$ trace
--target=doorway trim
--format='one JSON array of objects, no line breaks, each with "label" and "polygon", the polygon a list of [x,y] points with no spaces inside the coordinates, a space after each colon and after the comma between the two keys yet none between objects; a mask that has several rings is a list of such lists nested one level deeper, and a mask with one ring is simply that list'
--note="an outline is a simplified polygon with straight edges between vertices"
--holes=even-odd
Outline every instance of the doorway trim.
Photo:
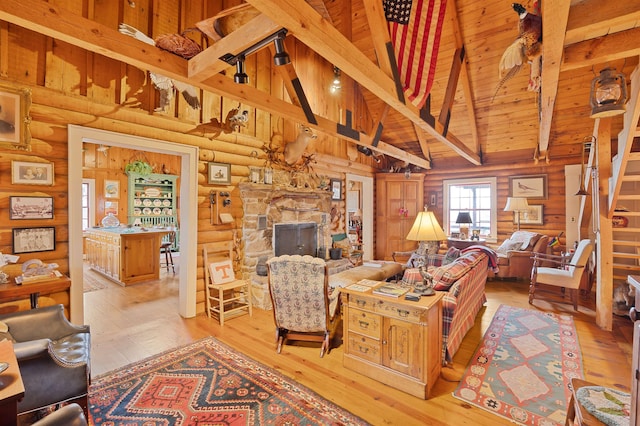
[{"label": "doorway trim", "polygon": [[73,323],[84,323],[83,274],[82,243],[83,239],[81,209],[81,199],[82,167],[71,166],[82,164],[83,142],[102,144],[165,154],[178,155],[181,159],[180,184],[180,205],[179,220],[181,225],[180,242],[179,294],[178,311],[182,317],[188,318],[196,316],[197,226],[197,192],[198,187],[197,176],[199,152],[198,147],[131,135],[74,125],[68,125],[68,185],[69,203],[68,207],[69,227],[69,268],[72,285],[70,293],[71,319]]},{"label": "doorway trim", "polygon": [[360,182],[362,186],[362,230],[363,256],[363,260],[372,260],[374,251],[373,242],[374,205],[373,200],[373,178],[371,177],[357,175],[347,173],[345,177],[346,184],[350,181]]}]

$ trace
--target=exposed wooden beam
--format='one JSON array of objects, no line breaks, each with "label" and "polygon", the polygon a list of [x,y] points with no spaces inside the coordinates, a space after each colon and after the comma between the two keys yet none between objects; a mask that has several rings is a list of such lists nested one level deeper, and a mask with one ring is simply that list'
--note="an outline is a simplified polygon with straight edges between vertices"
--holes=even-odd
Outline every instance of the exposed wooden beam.
[{"label": "exposed wooden beam", "polygon": [[636,41],[640,39],[640,28],[634,28],[634,29],[597,38],[585,41],[566,47],[564,51],[564,59],[561,67],[561,71],[569,71],[585,67],[589,67],[623,58],[640,55],[640,44]]},{"label": "exposed wooden beam", "polygon": [[569,14],[570,4],[567,0],[546,0],[542,5],[543,36],[542,49],[542,80],[540,100],[540,106],[541,110],[537,159],[548,159],[548,152],[550,134],[558,88],[559,75],[563,52],[564,38]]},{"label": "exposed wooden beam", "polygon": [[[467,118],[473,144],[473,148],[475,152],[480,152],[480,146],[474,100],[473,91],[469,75],[468,62],[465,57],[462,64],[461,73],[461,79],[467,113]],[[456,47],[460,49],[465,49],[462,35],[460,22],[458,17],[456,0],[448,0],[447,12],[456,42]]]},{"label": "exposed wooden beam", "polygon": [[378,97],[384,100],[393,108],[439,141],[470,162],[477,165],[481,164],[480,156],[459,140],[452,135],[444,137],[420,118],[417,110],[397,99],[395,92],[395,82],[382,71],[347,39],[319,15],[303,0],[249,0],[249,3],[283,27],[288,29],[294,36],[327,60],[334,64]]},{"label": "exposed wooden beam", "polygon": [[[565,46],[614,33],[628,30],[638,26],[638,22],[640,22],[640,0],[629,0],[623,1],[607,2],[604,8],[602,0],[582,0],[573,5],[572,4],[565,39]],[[541,5],[545,7],[546,3]]]},{"label": "exposed wooden beam", "polygon": [[228,53],[236,54],[241,52],[282,28],[264,15],[259,15],[254,18],[217,42],[189,60],[188,73],[189,79],[193,82],[202,81],[228,68],[230,65],[219,58]]},{"label": "exposed wooden beam", "polygon": [[459,48],[455,51],[454,55],[444,99],[438,119],[439,123],[443,126],[443,134],[446,135],[451,115],[451,110],[453,106],[458,82],[463,64],[465,54],[464,49]]},{"label": "exposed wooden beam", "polygon": [[384,13],[383,2],[376,0],[363,0],[365,14],[368,22],[373,43],[377,58],[379,68],[389,77],[393,78],[393,67],[391,63],[388,46],[391,44],[391,41],[388,29],[388,24],[385,18]]},{"label": "exposed wooden beam", "polygon": [[[82,48],[143,69],[158,73],[181,81],[190,82],[187,76],[187,61],[178,56],[141,42],[131,37],[124,35],[113,29],[42,1],[31,1],[27,8],[22,0],[1,0],[0,5],[0,19]],[[196,84],[200,88],[263,110],[277,116],[285,117],[297,122],[308,122],[304,112],[300,107],[276,98],[251,86],[235,84],[227,77],[217,73],[208,79]],[[392,157],[426,168],[429,162],[381,141],[375,150]],[[318,124],[309,126],[334,137],[343,138],[336,130],[339,123],[317,116]],[[359,141],[350,140],[351,142],[370,147],[372,138],[365,134],[359,134]]]}]

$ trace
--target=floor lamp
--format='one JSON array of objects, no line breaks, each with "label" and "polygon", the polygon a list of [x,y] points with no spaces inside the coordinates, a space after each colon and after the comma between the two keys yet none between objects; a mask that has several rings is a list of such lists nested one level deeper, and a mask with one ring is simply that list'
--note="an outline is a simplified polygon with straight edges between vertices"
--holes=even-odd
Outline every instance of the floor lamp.
[{"label": "floor lamp", "polygon": [[505,206],[504,211],[509,211],[514,212],[517,216],[517,230],[520,231],[520,212],[528,210],[529,206],[526,198],[516,197],[508,197],[507,202]]},{"label": "floor lamp", "polygon": [[[408,240],[423,242],[428,242],[441,241],[447,239],[446,235],[436,218],[433,212],[427,210],[426,205],[423,212],[419,212],[406,238]],[[431,295],[435,294],[432,282],[431,277],[426,271],[424,265],[420,270],[423,280],[415,285],[413,292],[422,295]]]}]

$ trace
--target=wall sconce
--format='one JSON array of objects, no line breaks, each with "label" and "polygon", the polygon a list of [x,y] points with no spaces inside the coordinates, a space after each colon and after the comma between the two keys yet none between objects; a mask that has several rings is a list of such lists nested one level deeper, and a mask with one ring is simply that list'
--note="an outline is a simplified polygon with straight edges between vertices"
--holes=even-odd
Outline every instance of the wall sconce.
[{"label": "wall sconce", "polygon": [[246,57],[264,47],[273,41],[276,53],[274,56],[274,64],[278,66],[285,65],[290,63],[290,58],[284,47],[284,39],[288,31],[289,30],[283,28],[270,35],[241,52],[237,54],[227,53],[219,58],[221,60],[230,65],[236,65],[236,72],[234,75],[234,81],[239,84],[246,84],[249,80],[247,75],[245,72],[244,62]]},{"label": "wall sconce", "polygon": [[627,98],[626,80],[622,73],[616,73],[615,68],[606,68],[600,71],[600,75],[595,77],[591,82],[590,103],[592,108],[590,118],[601,118],[614,116],[625,113],[625,105]]},{"label": "wall sconce", "polygon": [[332,82],[330,86],[330,92],[333,94],[337,93],[341,88],[341,73],[340,69],[336,66],[333,67],[334,77]]}]

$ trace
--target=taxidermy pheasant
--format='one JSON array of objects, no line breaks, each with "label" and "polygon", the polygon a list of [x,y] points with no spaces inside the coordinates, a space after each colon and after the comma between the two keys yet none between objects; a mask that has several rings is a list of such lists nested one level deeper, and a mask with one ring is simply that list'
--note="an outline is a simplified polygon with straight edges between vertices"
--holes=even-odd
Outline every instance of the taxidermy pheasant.
[{"label": "taxidermy pheasant", "polygon": [[[194,109],[200,109],[200,104],[197,89],[190,85],[150,71],[150,77],[154,86],[160,93],[160,105],[156,110],[164,111],[174,97],[174,90],[179,91],[188,104]],[[159,47],[184,57],[191,57],[184,51],[190,51],[201,50],[197,44],[188,38],[180,36],[183,40],[178,43],[177,38],[170,35],[158,36],[158,43],[153,39],[132,26],[122,23],[119,26],[119,32],[128,35],[148,44]],[[199,49],[194,49],[194,44]]]},{"label": "taxidermy pheasant", "polygon": [[499,66],[499,72],[500,80],[494,94],[494,98],[504,83],[516,75],[519,71],[524,63],[528,61],[531,65],[530,77],[528,90],[537,92],[540,88],[541,71],[540,66],[540,59],[542,43],[542,21],[540,16],[529,12],[520,3],[513,3],[512,7],[519,16],[518,28],[519,34],[517,38],[506,50],[503,54]]}]

